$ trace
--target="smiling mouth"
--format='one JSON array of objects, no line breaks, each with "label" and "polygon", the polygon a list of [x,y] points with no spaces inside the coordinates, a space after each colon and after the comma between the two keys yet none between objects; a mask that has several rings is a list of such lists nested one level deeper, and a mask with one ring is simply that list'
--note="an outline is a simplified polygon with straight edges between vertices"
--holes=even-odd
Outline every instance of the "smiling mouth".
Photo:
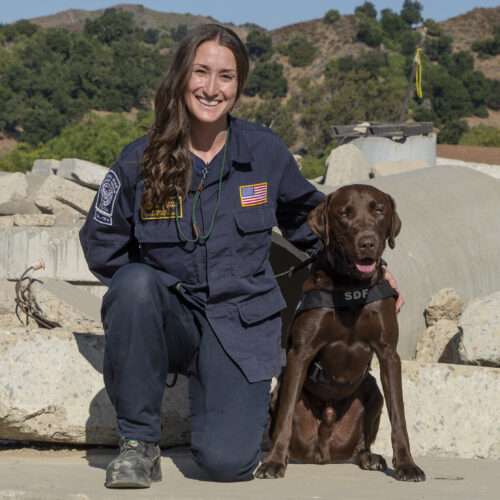
[{"label": "smiling mouth", "polygon": [[374,259],[366,258],[355,262],[355,266],[358,271],[364,274],[372,273],[375,269],[376,265],[376,261]]},{"label": "smiling mouth", "polygon": [[213,108],[217,106],[222,101],[216,100],[218,101],[209,101],[201,97],[196,97],[196,98],[202,105],[206,107]]}]

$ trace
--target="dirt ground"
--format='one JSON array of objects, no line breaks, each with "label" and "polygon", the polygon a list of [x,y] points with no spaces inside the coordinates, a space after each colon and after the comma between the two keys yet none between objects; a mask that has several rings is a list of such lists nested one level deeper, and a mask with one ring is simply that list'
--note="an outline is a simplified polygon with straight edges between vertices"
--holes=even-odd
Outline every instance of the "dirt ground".
[{"label": "dirt ground", "polygon": [[500,148],[473,146],[449,145],[438,144],[437,147],[437,156],[440,157],[461,160],[467,162],[482,163],[500,165]]}]

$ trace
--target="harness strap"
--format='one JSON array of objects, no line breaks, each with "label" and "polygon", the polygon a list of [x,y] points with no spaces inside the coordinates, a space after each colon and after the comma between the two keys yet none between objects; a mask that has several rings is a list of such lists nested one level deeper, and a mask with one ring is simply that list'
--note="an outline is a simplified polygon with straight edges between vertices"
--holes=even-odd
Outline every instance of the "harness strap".
[{"label": "harness strap", "polygon": [[312,290],[304,294],[296,310],[296,314],[306,310],[319,308],[336,309],[341,309],[362,307],[366,304],[391,297],[396,298],[399,296],[396,290],[392,288],[386,280],[383,280],[372,287],[363,287],[345,290],[332,290],[324,289]]}]

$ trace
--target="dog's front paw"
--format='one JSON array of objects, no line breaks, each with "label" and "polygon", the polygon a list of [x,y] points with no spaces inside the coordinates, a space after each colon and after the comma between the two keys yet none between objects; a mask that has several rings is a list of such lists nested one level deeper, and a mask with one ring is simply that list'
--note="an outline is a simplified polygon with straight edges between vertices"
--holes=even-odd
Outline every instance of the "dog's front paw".
[{"label": "dog's front paw", "polygon": [[395,467],[395,475],[396,479],[403,481],[411,481],[416,482],[425,481],[426,477],[424,471],[417,466],[418,465],[414,464],[405,464]]},{"label": "dog's front paw", "polygon": [[264,462],[260,465],[256,471],[255,477],[262,479],[277,478],[283,478],[285,474],[286,468],[286,464],[278,462],[272,461]]}]

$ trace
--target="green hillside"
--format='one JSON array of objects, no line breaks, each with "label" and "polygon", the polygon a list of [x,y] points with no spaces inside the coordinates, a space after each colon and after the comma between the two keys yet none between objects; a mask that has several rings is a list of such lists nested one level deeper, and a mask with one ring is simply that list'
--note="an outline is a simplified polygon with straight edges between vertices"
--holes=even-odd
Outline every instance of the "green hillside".
[{"label": "green hillside", "polygon": [[[419,99],[412,88],[406,119],[434,122],[441,142],[456,143],[465,140],[480,145],[495,145],[500,133],[488,120],[500,111],[500,29],[500,8],[476,10],[443,23],[425,20],[418,1],[404,0],[399,13],[386,9],[378,13],[371,2],[358,5],[354,15],[342,16],[332,8],[323,18],[268,31],[254,25],[232,26],[246,42],[253,63],[247,89],[235,113],[270,126],[279,133],[293,150],[304,154],[310,166],[322,159],[334,145],[330,131],[333,124],[346,124],[364,121],[399,121],[416,48],[423,48],[423,96]],[[66,11],[56,15],[0,26],[0,132],[0,152],[1,136],[18,141],[18,149],[0,159],[0,169],[27,169],[33,155],[69,156],[67,145],[76,148],[82,158],[109,164],[109,158],[102,151],[115,152],[117,142],[111,130],[114,126],[121,138],[147,130],[154,90],[167,67],[176,45],[190,27],[213,20],[207,17],[156,12],[141,6],[127,5],[101,11]],[[98,148],[92,148],[93,136],[104,127],[102,120],[110,122]],[[482,127],[469,130],[472,117],[481,120]],[[130,112],[141,111],[139,121],[130,120]]]}]

